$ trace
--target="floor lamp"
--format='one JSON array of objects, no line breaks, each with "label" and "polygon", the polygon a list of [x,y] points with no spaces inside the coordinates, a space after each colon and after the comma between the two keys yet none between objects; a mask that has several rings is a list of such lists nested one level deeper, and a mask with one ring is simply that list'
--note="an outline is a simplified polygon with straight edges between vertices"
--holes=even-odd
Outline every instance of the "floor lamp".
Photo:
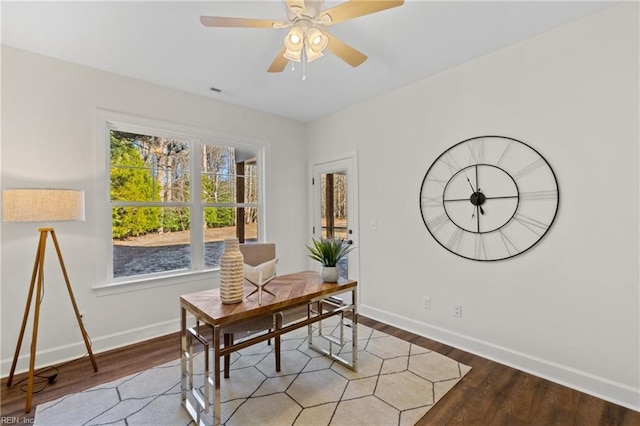
[{"label": "floor lamp", "polygon": [[[7,189],[3,191],[3,222],[33,222],[80,221],[84,220],[84,192],[79,190],[25,188],[27,189]],[[94,371],[98,372],[98,367],[91,349],[89,338],[82,321],[72,290],[54,229],[50,227],[39,228],[40,235],[26,306],[9,376],[7,386],[11,386],[30,311],[31,305],[35,293],[35,307],[31,345],[25,412],[30,412],[32,403],[34,373],[40,306],[43,294],[45,250],[48,236],[52,238],[66,284],[69,295]]]}]

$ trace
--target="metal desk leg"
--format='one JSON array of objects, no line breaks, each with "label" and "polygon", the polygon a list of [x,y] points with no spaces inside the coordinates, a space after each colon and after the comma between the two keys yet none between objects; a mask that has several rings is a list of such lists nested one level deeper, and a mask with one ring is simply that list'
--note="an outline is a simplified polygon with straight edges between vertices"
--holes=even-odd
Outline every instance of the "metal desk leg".
[{"label": "metal desk leg", "polygon": [[186,402],[188,389],[188,385],[187,380],[188,380],[187,363],[187,336],[186,313],[186,309],[182,307],[181,309],[180,322],[181,323],[180,328],[181,356],[181,404],[186,407]]},{"label": "metal desk leg", "polygon": [[221,402],[220,379],[220,346],[221,328],[218,326],[214,326],[213,329],[214,362],[213,378],[215,383],[214,398],[214,423],[216,426],[221,424]]},{"label": "metal desk leg", "polygon": [[[336,303],[328,298],[317,302],[313,302],[308,305],[308,320],[311,320],[314,313],[319,318],[316,322],[318,329],[318,338],[328,341],[329,348],[326,349],[315,344],[312,326],[309,323],[308,330],[308,347],[313,350],[326,356],[338,363],[352,370],[357,372],[358,367],[357,363],[358,359],[357,338],[357,315],[355,306],[356,300],[356,292],[352,289],[353,303],[349,305],[343,305],[342,302]],[[351,361],[340,356],[339,351],[346,343],[344,340],[344,312],[349,310],[352,314],[352,348]],[[340,315],[340,340],[330,335],[323,334],[322,329],[322,318],[335,315]],[[327,313],[323,312],[323,304],[333,306]],[[311,306],[316,303],[318,304],[317,312],[314,312]],[[337,352],[334,352],[334,345],[339,347]]]},{"label": "metal desk leg", "polygon": [[[181,403],[197,426],[202,426],[206,424],[211,424],[210,415],[210,389],[212,385],[210,375],[210,369],[209,344],[206,338],[198,334],[199,324],[197,320],[195,328],[187,328],[186,323],[186,310],[182,307],[181,317]],[[200,343],[204,349],[202,354],[204,367],[204,393],[194,384],[194,338]]]},{"label": "metal desk leg", "polygon": [[352,291],[352,304],[353,308],[351,312],[352,314],[352,350],[353,354],[352,356],[353,370],[357,372],[358,370],[358,330],[357,307],[356,290],[355,287]]}]

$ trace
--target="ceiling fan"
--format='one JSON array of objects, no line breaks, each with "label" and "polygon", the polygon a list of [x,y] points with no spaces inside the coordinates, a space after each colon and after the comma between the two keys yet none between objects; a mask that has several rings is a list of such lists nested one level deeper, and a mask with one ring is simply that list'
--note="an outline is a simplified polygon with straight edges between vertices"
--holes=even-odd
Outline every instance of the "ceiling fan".
[{"label": "ceiling fan", "polygon": [[282,72],[289,61],[300,62],[306,58],[306,62],[311,62],[323,56],[326,49],[353,67],[361,65],[368,57],[364,54],[333,36],[327,31],[327,27],[347,20],[403,5],[404,0],[350,0],[329,9],[323,10],[325,0],[285,0],[287,11],[287,21],[225,17],[201,16],[200,21],[205,27],[229,27],[268,28],[279,29],[290,28],[284,39],[284,45],[268,69],[268,72]]}]

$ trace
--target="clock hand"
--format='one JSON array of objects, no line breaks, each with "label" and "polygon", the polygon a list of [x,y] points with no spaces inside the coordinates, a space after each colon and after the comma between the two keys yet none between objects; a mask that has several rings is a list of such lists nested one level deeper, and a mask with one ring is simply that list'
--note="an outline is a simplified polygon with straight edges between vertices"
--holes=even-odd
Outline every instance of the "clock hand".
[{"label": "clock hand", "polygon": [[[479,179],[478,170],[478,166],[476,163],[475,167],[476,177],[476,183],[478,186],[478,193],[480,193],[482,192],[480,188],[479,187]],[[478,207],[481,214],[484,215],[485,213],[481,205],[479,203]]]},{"label": "clock hand", "polygon": [[465,176],[471,188],[474,193],[476,192],[468,177],[468,175],[467,177],[465,173]]}]

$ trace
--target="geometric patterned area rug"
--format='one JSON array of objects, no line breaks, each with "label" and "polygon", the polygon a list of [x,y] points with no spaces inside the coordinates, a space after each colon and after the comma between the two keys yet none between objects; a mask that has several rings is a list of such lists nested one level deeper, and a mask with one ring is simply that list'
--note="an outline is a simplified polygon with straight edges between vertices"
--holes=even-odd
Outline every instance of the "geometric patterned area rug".
[{"label": "geometric patterned area rug", "polygon": [[[306,327],[282,336],[281,357],[281,372],[276,373],[273,346],[263,342],[232,354],[231,377],[221,382],[222,396],[221,417],[224,425],[275,425],[413,425],[471,369],[447,357],[365,326],[358,325],[358,373],[347,369],[307,347]],[[166,364],[37,406],[34,424],[43,426],[110,425],[124,426],[147,425],[185,426],[194,424],[181,405],[180,384],[180,359]],[[338,326],[323,320],[323,328]]]}]

